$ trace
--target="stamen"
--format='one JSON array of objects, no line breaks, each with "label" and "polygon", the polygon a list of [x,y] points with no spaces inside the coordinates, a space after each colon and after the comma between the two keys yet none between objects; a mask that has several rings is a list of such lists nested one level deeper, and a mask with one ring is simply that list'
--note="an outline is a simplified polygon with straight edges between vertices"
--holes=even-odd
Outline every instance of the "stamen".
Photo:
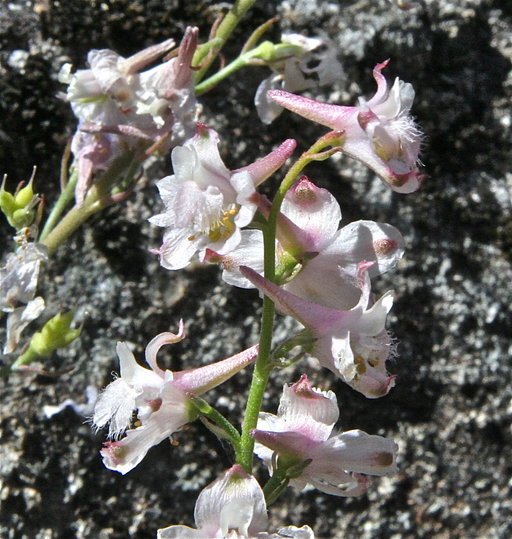
[{"label": "stamen", "polygon": [[239,208],[235,207],[231,207],[226,210],[223,213],[217,221],[213,223],[208,232],[209,239],[213,242],[216,242],[222,239],[226,239],[232,235],[236,228],[234,223],[234,219],[238,213]]}]

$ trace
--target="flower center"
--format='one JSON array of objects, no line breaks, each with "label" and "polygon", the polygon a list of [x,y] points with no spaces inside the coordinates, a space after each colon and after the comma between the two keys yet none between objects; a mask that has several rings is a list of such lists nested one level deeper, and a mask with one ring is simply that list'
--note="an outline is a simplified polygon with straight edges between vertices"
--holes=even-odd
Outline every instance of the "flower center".
[{"label": "flower center", "polygon": [[385,331],[374,337],[364,337],[359,339],[355,342],[351,343],[355,353],[354,362],[356,366],[357,376],[361,376],[365,374],[369,368],[384,368],[384,365],[391,352],[391,342],[388,334]]},{"label": "flower center", "polygon": [[232,235],[236,227],[234,223],[234,220],[239,210],[236,206],[232,205],[222,213],[220,217],[210,226],[208,233],[210,241],[215,242],[225,239]]}]

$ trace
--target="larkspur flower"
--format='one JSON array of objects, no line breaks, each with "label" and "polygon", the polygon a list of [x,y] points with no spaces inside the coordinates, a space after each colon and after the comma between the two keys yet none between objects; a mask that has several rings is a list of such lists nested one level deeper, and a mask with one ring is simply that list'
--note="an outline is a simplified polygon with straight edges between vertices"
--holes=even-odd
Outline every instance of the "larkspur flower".
[{"label": "larkspur flower", "polygon": [[171,270],[181,269],[186,266],[197,251],[202,259],[207,248],[215,251],[222,255],[228,253],[238,245],[241,239],[240,229],[250,223],[257,209],[258,199],[256,187],[280,167],[292,153],[296,144],[293,139],[287,140],[278,148],[262,159],[240,169],[229,171],[224,164],[218,152],[219,137],[215,131],[199,124],[196,135],[182,146],[175,147],[172,152],[172,161],[175,174],[164,178],[156,183],[165,206],[165,212],[149,219],[152,224],[166,228],[162,245],[158,251],[162,266]]},{"label": "larkspur flower", "polygon": [[[391,225],[364,220],[353,222],[340,229],[341,211],[339,204],[329,191],[316,186],[303,176],[287,193],[283,202],[277,228],[276,257],[276,266],[284,278],[283,288],[307,300],[336,309],[349,309],[357,303],[361,292],[356,283],[358,263],[362,261],[375,262],[368,270],[369,277],[373,277],[391,269],[402,256],[404,251],[404,240],[399,231]],[[235,250],[224,256],[209,252],[206,260],[220,262],[223,272],[223,279],[230,284],[246,288],[254,285],[239,272],[240,265],[248,266],[263,275],[263,236],[260,230],[247,230],[242,232],[242,240]]]},{"label": "larkspur flower", "polygon": [[7,354],[15,351],[20,339],[22,332],[29,323],[39,317],[45,307],[45,303],[43,297],[35,297],[38,282],[42,268],[48,257],[47,248],[42,244],[24,242],[17,251],[8,255],[5,266],[0,269],[0,310],[8,314],[6,326],[7,330],[6,342],[4,344],[3,353]]},{"label": "larkspur flower", "polygon": [[157,142],[161,151],[166,151],[192,135],[197,120],[198,106],[195,97],[191,63],[197,44],[198,28],[188,27],[179,48],[177,56],[144,72],[139,71],[170,50],[176,43],[171,39],[146,49],[126,59],[113,51],[106,49],[89,51],[88,57],[89,69],[79,70],[72,75],[69,63],[64,65],[59,75],[59,81],[68,84],[66,97],[79,121],[79,125],[72,141],[72,150],[78,170],[78,180],[75,194],[78,206],[82,205],[93,178],[95,172],[107,168],[114,158],[152,143]]},{"label": "larkspur flower", "polygon": [[425,177],[418,170],[418,159],[422,138],[421,132],[411,116],[410,112],[415,94],[412,85],[396,78],[392,88],[388,87],[387,82],[381,71],[389,63],[386,61],[374,67],[373,74],[377,84],[377,91],[369,101],[361,98],[358,106],[341,106],[319,102],[280,90],[272,90],[267,93],[276,103],[308,119],[335,130],[344,131],[345,137],[343,152],[367,165],[394,191],[407,194],[418,189]]},{"label": "larkspur flower", "polygon": [[333,427],[340,416],[335,394],[331,391],[322,391],[312,387],[306,375],[303,375],[299,381],[290,386],[284,385],[277,415],[266,413],[260,413],[257,428],[250,433],[256,441],[255,452],[265,463],[271,472],[275,471],[275,464],[288,467],[304,464],[289,481],[292,486],[301,489],[309,484],[328,494],[343,496],[354,496],[362,494],[368,487],[369,481],[366,475],[384,476],[396,473],[396,445],[392,440],[379,436],[371,435],[359,430],[346,431],[339,434],[332,434]]},{"label": "larkspur flower", "polygon": [[331,84],[344,78],[343,68],[337,58],[337,50],[331,40],[323,38],[310,38],[297,34],[282,34],[281,43],[278,47],[279,53],[283,58],[274,60],[270,65],[273,74],[261,82],[257,89],[255,96],[255,105],[259,116],[263,123],[269,124],[284,110],[267,96],[268,91],[274,89],[281,89],[290,92],[300,92],[318,85]]},{"label": "larkspur flower", "polygon": [[308,350],[313,357],[352,387],[369,398],[377,398],[387,394],[394,385],[395,376],[389,375],[386,370],[385,364],[392,351],[392,341],[385,328],[386,317],[392,307],[393,295],[389,290],[372,305],[370,295],[370,283],[367,271],[371,263],[360,262],[358,273],[358,282],[361,292],[358,304],[349,310],[332,309],[301,298],[287,291],[262,277],[252,269],[245,267],[240,268],[244,276],[275,303],[280,312],[294,317],[305,326],[311,341]]},{"label": "larkspur flower", "polygon": [[250,475],[239,465],[234,465],[222,475],[201,491],[197,499],[194,512],[195,528],[182,525],[174,525],[158,530],[157,539],[201,539],[208,538],[245,539],[249,538],[268,539],[290,538],[301,539],[314,539],[314,535],[309,525],[299,528],[292,526],[280,529],[277,533],[269,533],[265,531],[268,525],[267,507],[262,489],[254,477]]},{"label": "larkspur flower", "polygon": [[[138,365],[125,343],[118,343],[117,352],[120,362],[120,377],[107,386],[96,402],[93,419],[94,427],[99,428],[109,425],[109,437],[116,441],[106,442],[101,452],[105,466],[124,475],[136,466],[144,457],[149,449],[174,433],[196,417],[197,413],[189,401],[189,395],[197,396],[220,384],[257,358],[257,346],[252,347],[234,356],[209,365],[176,372],[161,369],[157,363],[156,356],[162,345],[179,342],[186,336],[181,321],[178,335],[168,332],[159,334],[146,346],[146,360],[151,368],[147,369]],[[122,439],[117,440],[132,423],[132,413],[137,412],[137,426],[128,430]]]}]

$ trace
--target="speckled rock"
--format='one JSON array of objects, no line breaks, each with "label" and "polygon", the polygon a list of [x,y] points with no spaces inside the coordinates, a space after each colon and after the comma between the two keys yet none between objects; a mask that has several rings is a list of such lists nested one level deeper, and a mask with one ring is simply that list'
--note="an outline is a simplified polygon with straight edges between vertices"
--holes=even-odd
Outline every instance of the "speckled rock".
[{"label": "speckled rock", "polygon": [[[375,481],[367,496],[343,500],[311,490],[301,493],[290,490],[271,509],[272,524],[311,524],[318,537],[335,538],[507,538],[512,536],[512,407],[511,403],[512,191],[512,9],[509,0],[423,0],[404,13],[387,0],[338,1],[284,0],[259,3],[225,52],[232,58],[247,31],[279,12],[281,30],[328,35],[338,44],[347,78],[344,83],[311,94],[321,99],[353,105],[359,95],[372,95],[374,84],[370,71],[377,62],[392,58],[386,74],[413,83],[417,93],[413,111],[426,134],[422,156],[429,178],[419,192],[407,196],[392,194],[365,168],[342,157],[307,168],[310,178],[335,193],[343,208],[344,222],[364,218],[388,222],[400,228],[407,241],[407,255],[393,273],[374,280],[377,291],[394,288],[397,299],[390,326],[399,341],[398,355],[389,368],[398,375],[396,388],[385,398],[372,402],[308,363],[280,372],[268,392],[265,409],[274,412],[281,386],[306,369],[316,385],[336,391],[341,410],[340,429],[358,428],[395,438],[399,445],[399,475]],[[47,419],[43,408],[70,398],[83,403],[87,386],[103,387],[116,369],[115,341],[127,340],[141,358],[145,344],[158,332],[175,329],[183,316],[190,338],[162,352],[162,361],[176,370],[222,358],[256,342],[260,305],[257,293],[234,289],[221,282],[217,268],[196,266],[181,272],[164,271],[147,249],[158,245],[160,232],[145,221],[160,209],[153,182],[170,168],[162,161],[124,205],[107,210],[79,232],[55,256],[41,289],[53,310],[74,307],[85,324],[81,340],[48,360],[48,370],[74,370],[60,376],[14,375],[1,383],[0,438],[0,536],[13,539],[153,537],[157,528],[173,523],[192,524],[196,493],[233,462],[227,448],[197,422],[177,435],[178,448],[162,442],[125,478],[104,468],[98,454],[104,437],[70,409]],[[72,1],[16,0],[0,6],[0,172],[7,172],[12,183],[28,178],[33,165],[39,166],[38,181],[50,202],[55,198],[60,152],[74,125],[73,116],[57,96],[61,89],[56,76],[61,64],[71,61],[80,68],[89,48],[110,47],[125,55],[168,37],[179,38],[186,24],[199,23],[203,38],[220,7],[211,3],[152,0]],[[259,123],[251,101],[264,69],[247,70],[203,97],[203,121],[221,132],[223,157],[230,168],[242,167],[290,136],[305,150],[324,130],[286,112],[269,128]],[[235,422],[243,405],[250,374],[245,371],[207,397]],[[290,333],[294,321],[278,318],[277,340]],[[0,249],[8,246],[8,228],[2,223]]]}]

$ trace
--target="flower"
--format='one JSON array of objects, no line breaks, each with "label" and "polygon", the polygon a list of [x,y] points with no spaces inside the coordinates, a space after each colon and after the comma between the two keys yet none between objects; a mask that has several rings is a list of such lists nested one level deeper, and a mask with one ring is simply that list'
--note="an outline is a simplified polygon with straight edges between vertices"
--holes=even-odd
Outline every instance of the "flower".
[{"label": "flower", "polygon": [[[334,309],[350,309],[359,301],[360,289],[357,285],[357,268],[360,261],[375,262],[368,269],[369,276],[373,277],[390,270],[402,256],[404,251],[404,240],[399,231],[391,225],[363,220],[353,222],[340,229],[341,211],[339,204],[329,191],[316,186],[303,176],[286,194],[281,209],[282,215],[278,218],[276,253],[276,265],[284,280],[283,288],[305,299]],[[209,254],[207,259],[221,262],[223,269],[223,279],[230,284],[246,288],[254,285],[239,272],[239,266],[246,265],[263,275],[263,235],[259,230],[242,231],[242,240],[237,248],[227,255],[220,257]]]},{"label": "flower", "polygon": [[[380,436],[370,435],[358,429],[332,435],[332,430],[339,416],[336,395],[331,391],[322,391],[311,386],[307,376],[303,375],[298,382],[290,386],[284,385],[277,415],[266,413],[260,413],[257,428],[250,433],[256,441],[255,452],[265,463],[271,472],[275,471],[275,465],[298,470],[290,479],[290,485],[302,489],[308,484],[328,494],[342,496],[354,496],[362,494],[368,487],[369,482],[365,474],[381,476],[396,474],[396,445],[392,440]],[[297,468],[302,462],[307,465]],[[278,456],[277,462],[273,454]]]},{"label": "flower", "polygon": [[194,27],[187,27],[185,34],[179,48],[177,57],[140,74],[140,89],[137,94],[137,113],[141,115],[150,114],[155,124],[160,128],[172,125],[172,135],[173,145],[190,137],[197,121],[198,106],[195,96],[193,71],[191,67],[193,56],[197,47],[198,29]]},{"label": "flower", "polygon": [[269,534],[264,531],[268,524],[267,509],[264,495],[260,486],[254,477],[245,472],[241,465],[234,465],[222,475],[204,489],[199,495],[195,506],[194,517],[196,528],[192,528],[182,525],[174,525],[158,530],[157,539],[182,538],[195,539],[214,538],[245,539],[251,537],[257,537],[261,539],[286,537],[300,539],[314,539],[313,531],[307,526],[299,528],[292,526],[281,529],[277,534]]},{"label": "flower", "polygon": [[372,263],[360,262],[358,268],[358,284],[361,290],[360,298],[356,306],[347,311],[329,308],[301,298],[285,290],[265,279],[250,268],[241,266],[240,270],[244,276],[273,301],[281,312],[292,316],[304,325],[312,337],[309,351],[322,366],[326,367],[352,387],[369,398],[376,398],[387,394],[394,385],[395,376],[391,376],[386,372],[385,364],[392,351],[391,339],[385,329],[386,317],[392,306],[393,296],[390,290],[371,306],[370,299],[370,283],[368,275],[368,269]]},{"label": "flower", "polygon": [[195,97],[191,63],[197,44],[198,28],[188,27],[179,48],[177,56],[144,72],[139,71],[170,50],[176,43],[170,39],[146,49],[128,58],[124,58],[115,52],[107,49],[89,51],[88,57],[89,69],[79,70],[72,76],[70,64],[65,64],[59,75],[59,80],[68,84],[66,98],[70,103],[80,123],[72,141],[72,150],[78,169],[78,180],[75,195],[78,206],[82,205],[96,171],[105,169],[116,157],[140,147],[141,139],[145,145],[157,141],[161,150],[166,151],[192,135],[197,119],[198,107]]},{"label": "flower", "polygon": [[319,102],[280,90],[272,90],[267,93],[276,103],[304,117],[333,129],[345,131],[345,139],[343,150],[346,154],[362,162],[374,171],[394,191],[402,193],[411,193],[419,188],[425,176],[420,174],[417,166],[422,137],[421,132],[410,115],[415,93],[412,85],[396,78],[391,89],[381,71],[389,63],[386,61],[375,66],[373,74],[378,86],[374,96],[368,101],[361,98],[358,106],[353,107],[328,104]]},{"label": "flower", "polygon": [[122,154],[119,137],[115,135],[104,133],[89,133],[78,129],[71,141],[71,149],[74,154],[77,168],[78,180],[75,189],[75,198],[77,205],[81,207],[90,188],[93,182],[94,173],[100,170],[106,170],[116,156]]},{"label": "flower", "polygon": [[249,224],[253,217],[257,207],[258,198],[255,189],[260,183],[278,169],[292,153],[296,144],[293,139],[287,140],[278,148],[262,159],[240,169],[229,171],[221,160],[217,147],[219,140],[218,134],[213,130],[199,124],[196,135],[182,146],[175,147],[172,152],[172,161],[175,174],[164,178],[156,183],[165,206],[165,212],[149,219],[152,224],[166,228],[162,245],[157,252],[160,256],[161,266],[171,270],[176,270],[187,266],[194,254],[199,251],[201,259],[208,247],[221,255],[228,253],[238,245],[241,239],[240,228]]},{"label": "flower", "polygon": [[144,457],[149,449],[171,435],[196,417],[195,409],[189,404],[188,394],[197,396],[220,384],[254,360],[258,354],[256,345],[236,355],[213,364],[177,372],[161,369],[157,363],[156,356],[162,345],[181,341],[186,335],[181,321],[178,335],[168,332],[157,335],[146,347],[146,360],[151,368],[147,369],[137,364],[126,343],[117,343],[117,352],[120,362],[120,377],[115,380],[100,394],[94,410],[93,423],[97,429],[109,424],[109,437],[115,439],[120,437],[132,422],[133,411],[137,412],[136,426],[129,429],[121,440],[106,442],[101,452],[105,466],[124,475],[136,466]]},{"label": "flower", "polygon": [[170,39],[148,48],[127,59],[108,49],[92,50],[88,53],[87,60],[90,68],[71,74],[71,65],[65,63],[59,74],[59,81],[68,84],[66,98],[71,104],[74,114],[82,121],[87,121],[110,126],[125,123],[126,118],[133,117],[140,82],[138,74],[139,70],[170,50],[175,44],[174,40]]},{"label": "flower", "polygon": [[7,323],[7,335],[3,350],[4,355],[15,351],[20,339],[22,332],[29,323],[37,318],[45,308],[45,303],[43,297],[35,297],[37,285],[43,264],[48,260],[47,247],[39,243],[32,243],[24,242],[15,253],[10,253],[7,257],[5,266],[0,269],[0,310],[8,314]]},{"label": "flower", "polygon": [[259,116],[263,123],[269,124],[282,112],[282,108],[270,99],[267,95],[267,91],[274,89],[280,89],[292,92],[299,92],[320,85],[331,84],[344,77],[343,69],[337,58],[337,52],[336,48],[331,40],[319,38],[310,38],[297,34],[282,34],[281,45],[276,46],[276,51],[281,59],[274,60],[269,64],[272,69],[273,74],[261,82],[257,89],[255,96],[255,105]]}]

